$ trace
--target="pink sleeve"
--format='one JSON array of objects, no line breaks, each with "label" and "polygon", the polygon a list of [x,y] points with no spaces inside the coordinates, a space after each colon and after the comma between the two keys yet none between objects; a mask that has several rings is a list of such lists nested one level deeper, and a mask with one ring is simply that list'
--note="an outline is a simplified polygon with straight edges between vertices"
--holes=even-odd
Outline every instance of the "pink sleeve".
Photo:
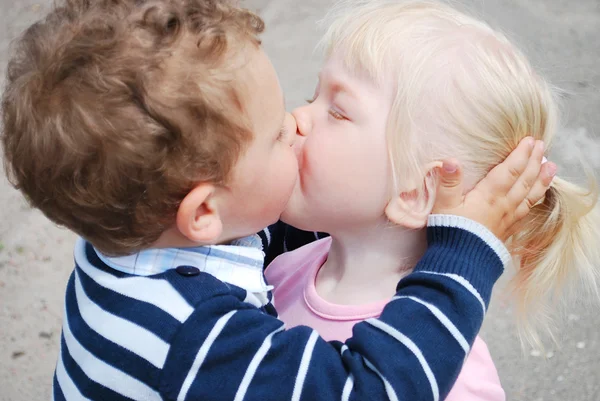
[{"label": "pink sleeve", "polygon": [[506,397],[501,385],[499,377],[495,366],[486,344],[480,337],[476,337],[476,339],[470,353],[465,362],[457,380],[454,386],[445,401],[505,401]]}]

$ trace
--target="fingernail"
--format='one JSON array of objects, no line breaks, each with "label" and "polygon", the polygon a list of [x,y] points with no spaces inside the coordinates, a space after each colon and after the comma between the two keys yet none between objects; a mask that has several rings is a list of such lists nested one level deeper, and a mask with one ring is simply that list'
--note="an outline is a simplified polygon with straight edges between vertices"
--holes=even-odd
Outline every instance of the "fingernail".
[{"label": "fingernail", "polygon": [[457,166],[453,163],[449,163],[451,162],[444,161],[443,164],[443,168],[445,172],[450,173],[455,173],[457,170]]},{"label": "fingernail", "polygon": [[536,141],[533,137],[528,137],[527,142],[528,144],[531,148],[532,149],[535,147]]}]

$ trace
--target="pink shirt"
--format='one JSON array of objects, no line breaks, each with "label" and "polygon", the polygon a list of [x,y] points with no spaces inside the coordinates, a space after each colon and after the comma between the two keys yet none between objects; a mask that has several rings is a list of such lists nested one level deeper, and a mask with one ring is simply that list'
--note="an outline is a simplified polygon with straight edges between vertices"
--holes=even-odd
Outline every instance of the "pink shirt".
[{"label": "pink shirt", "polygon": [[[302,247],[294,251],[285,253],[276,258],[267,268],[266,275],[269,284],[274,286],[274,303],[281,319],[289,327],[304,325],[314,328],[324,339],[344,341],[351,336],[354,324],[366,319],[379,316],[388,300],[362,305],[341,305],[329,303],[317,294],[315,286],[315,279],[320,268],[326,260],[331,244],[331,238],[325,238]],[[506,401],[496,368],[486,345],[481,338],[477,337],[469,355],[466,359],[460,374],[446,401]]]}]

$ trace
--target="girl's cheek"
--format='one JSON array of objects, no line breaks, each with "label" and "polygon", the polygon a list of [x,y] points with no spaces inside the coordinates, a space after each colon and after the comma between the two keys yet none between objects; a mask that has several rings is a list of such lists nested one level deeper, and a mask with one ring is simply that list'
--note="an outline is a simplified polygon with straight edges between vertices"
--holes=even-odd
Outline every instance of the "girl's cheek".
[{"label": "girl's cheek", "polygon": [[327,154],[321,143],[319,141],[315,141],[308,138],[305,143],[298,159],[300,173],[306,184],[311,183],[315,184],[322,180],[324,175],[327,175]]}]

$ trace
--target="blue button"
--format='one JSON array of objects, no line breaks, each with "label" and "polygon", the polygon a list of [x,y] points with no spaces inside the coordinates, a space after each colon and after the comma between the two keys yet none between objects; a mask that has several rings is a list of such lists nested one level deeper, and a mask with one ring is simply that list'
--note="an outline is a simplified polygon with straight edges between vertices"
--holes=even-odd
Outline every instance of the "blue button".
[{"label": "blue button", "polygon": [[201,270],[196,267],[187,265],[181,265],[176,268],[176,272],[181,275],[186,277],[190,277],[199,275]]}]

